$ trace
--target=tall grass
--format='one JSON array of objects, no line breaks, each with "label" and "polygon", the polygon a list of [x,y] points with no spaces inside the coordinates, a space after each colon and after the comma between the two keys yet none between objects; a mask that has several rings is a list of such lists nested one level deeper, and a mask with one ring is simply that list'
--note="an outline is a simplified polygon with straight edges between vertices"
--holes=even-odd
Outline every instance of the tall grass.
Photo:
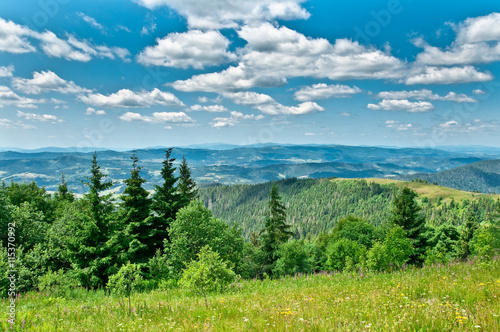
[{"label": "tall grass", "polygon": [[[22,296],[17,303],[17,319],[13,330],[20,331],[233,331],[500,331],[500,259],[495,259],[487,264],[473,261],[421,268],[411,268],[404,271],[383,274],[369,273],[326,273],[288,277],[277,280],[260,280],[243,281],[235,285],[226,293],[209,297],[209,307],[205,308],[204,299],[190,295],[180,289],[134,294],[132,299],[133,313],[129,315],[123,298],[108,295],[102,290],[93,291],[73,290],[65,297],[45,293],[33,292]],[[3,318],[0,327],[4,330],[10,330],[10,326]],[[9,303],[3,298],[1,305],[5,309]]]}]

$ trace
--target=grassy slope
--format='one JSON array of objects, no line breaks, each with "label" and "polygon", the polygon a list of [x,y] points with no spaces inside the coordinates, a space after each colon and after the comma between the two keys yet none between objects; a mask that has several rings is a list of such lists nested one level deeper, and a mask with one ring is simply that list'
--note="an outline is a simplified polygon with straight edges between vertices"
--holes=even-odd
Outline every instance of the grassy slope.
[{"label": "grassy slope", "polygon": [[[125,299],[105,296],[103,291],[75,291],[73,299],[51,297],[38,293],[31,293],[19,300],[17,308],[17,331],[24,324],[24,331],[171,331],[377,331],[500,331],[500,259],[486,265],[470,262],[438,267],[429,267],[385,274],[328,274],[286,278],[281,280],[245,281],[228,293],[209,297],[209,305],[207,309],[202,298],[188,295],[181,290],[157,291],[134,295],[132,301],[134,309],[130,317],[118,303],[126,303]],[[0,322],[3,331],[9,328],[3,318]],[[7,308],[7,300],[0,300],[0,306]]]},{"label": "grassy slope", "polygon": [[[394,184],[399,187],[407,186],[418,194],[433,199],[443,198],[443,202],[447,202],[453,199],[458,202],[467,199],[472,200],[480,196],[489,197],[496,199],[500,199],[500,194],[495,195],[469,192],[451,188],[430,184],[416,182],[395,180],[382,178],[365,178],[366,182],[375,182],[381,184]],[[351,179],[335,179],[338,180],[353,180]]]}]

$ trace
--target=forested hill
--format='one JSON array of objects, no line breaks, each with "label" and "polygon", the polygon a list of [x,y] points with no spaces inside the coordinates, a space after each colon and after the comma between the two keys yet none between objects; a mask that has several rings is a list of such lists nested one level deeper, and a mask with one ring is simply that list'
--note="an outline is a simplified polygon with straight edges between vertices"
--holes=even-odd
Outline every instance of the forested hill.
[{"label": "forested hill", "polygon": [[[461,224],[471,210],[481,221],[494,207],[499,196],[469,193],[424,183],[377,179],[362,180],[356,179],[287,179],[276,182],[278,186],[287,210],[288,221],[296,235],[300,237],[311,236],[330,231],[341,218],[351,215],[363,218],[376,225],[380,224],[389,218],[392,207],[392,200],[397,188],[407,185],[419,194],[418,199],[429,225],[440,225],[449,221],[456,225]],[[272,183],[268,182],[262,184],[203,187],[200,191],[200,198],[212,211],[215,216],[231,223],[240,225],[246,238],[250,238],[252,232],[257,232],[262,229],[267,209],[268,197]]]},{"label": "forested hill", "polygon": [[486,193],[500,193],[500,160],[484,160],[467,165],[435,173],[421,173],[406,177],[408,178],[417,179],[417,178],[426,180],[431,183],[435,182],[442,186],[464,190],[481,192]]}]

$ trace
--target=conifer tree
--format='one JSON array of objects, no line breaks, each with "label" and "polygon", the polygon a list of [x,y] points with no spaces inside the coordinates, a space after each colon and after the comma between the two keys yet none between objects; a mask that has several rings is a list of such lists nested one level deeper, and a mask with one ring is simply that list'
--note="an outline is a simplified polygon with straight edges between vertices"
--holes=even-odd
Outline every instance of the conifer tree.
[{"label": "conifer tree", "polygon": [[139,175],[142,168],[136,164],[139,162],[134,150],[131,158],[133,162],[129,178],[123,181],[127,186],[121,196],[122,203],[120,205],[122,209],[120,221],[122,225],[123,239],[126,241],[124,250],[123,261],[130,261],[133,263],[145,263],[150,258],[147,243],[149,239],[149,228],[147,224],[147,219],[150,214],[150,209],[151,201],[148,197],[150,193],[141,186],[147,181]]},{"label": "conifer tree", "polygon": [[101,167],[97,161],[97,151],[93,156],[91,164],[91,175],[83,182],[89,188],[89,192],[84,195],[83,205],[84,209],[70,216],[68,224],[70,231],[74,234],[68,238],[67,247],[70,255],[69,259],[81,277],[81,281],[84,286],[98,287],[105,285],[111,264],[112,258],[109,253],[109,249],[107,242],[111,234],[112,214],[113,208],[111,194],[103,194],[103,191],[110,189],[113,183],[106,180],[106,175],[101,171]]},{"label": "conifer tree", "polygon": [[55,195],[56,200],[62,201],[66,201],[73,202],[75,198],[73,192],[70,191],[68,187],[68,183],[66,180],[64,173],[62,171],[61,178],[61,182],[58,186],[58,189]]},{"label": "conifer tree", "polygon": [[170,148],[165,151],[166,154],[165,159],[162,164],[161,175],[164,182],[161,186],[155,185],[155,192],[152,198],[152,203],[151,207],[154,214],[149,220],[150,226],[150,230],[148,244],[148,249],[153,257],[157,249],[163,249],[163,243],[165,239],[169,242],[168,232],[170,225],[175,218],[176,214],[180,207],[180,202],[181,198],[175,185],[178,179],[174,174],[176,169],[173,165],[175,158],[171,158],[172,148]]},{"label": "conifer tree", "polygon": [[462,226],[459,239],[456,248],[457,254],[459,258],[464,259],[468,257],[471,253],[471,249],[470,242],[473,238],[475,233],[478,228],[478,224],[474,215],[470,213],[466,221]]},{"label": "conifer tree", "polygon": [[196,185],[195,181],[193,179],[191,174],[191,170],[186,161],[185,157],[183,155],[182,161],[179,167],[179,178],[177,188],[179,193],[181,197],[181,208],[189,205],[189,202],[197,198],[198,196]]},{"label": "conifer tree", "polygon": [[395,225],[400,226],[405,230],[409,239],[410,239],[415,250],[413,254],[410,258],[410,263],[421,263],[423,260],[427,245],[427,240],[424,234],[426,229],[425,226],[425,218],[419,213],[421,209],[415,200],[417,194],[406,186],[400,192],[394,199],[393,203],[394,207],[392,213],[392,218],[391,220]]},{"label": "conifer tree", "polygon": [[113,208],[112,203],[112,194],[103,194],[103,192],[111,188],[113,184],[111,180],[106,180],[107,176],[101,170],[101,166],[98,164],[97,159],[98,154],[95,152],[92,159],[91,166],[91,176],[86,178],[84,184],[88,186],[89,192],[84,195],[84,199],[89,203],[92,216],[98,229],[98,233],[94,241],[100,244],[106,242],[109,231],[108,222],[109,222],[108,218]]},{"label": "conifer tree", "polygon": [[265,221],[265,227],[261,233],[261,245],[265,256],[264,271],[269,273],[277,259],[277,255],[280,245],[287,241],[293,234],[290,230],[290,225],[286,224],[286,210],[283,204],[276,185],[273,183],[270,195],[270,199],[268,205],[269,213]]}]

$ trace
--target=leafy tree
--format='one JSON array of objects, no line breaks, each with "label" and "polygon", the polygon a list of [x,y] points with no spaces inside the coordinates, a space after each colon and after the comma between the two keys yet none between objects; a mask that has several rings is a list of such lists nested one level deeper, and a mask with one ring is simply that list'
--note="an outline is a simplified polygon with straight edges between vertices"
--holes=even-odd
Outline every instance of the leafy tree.
[{"label": "leafy tree", "polygon": [[467,258],[471,254],[471,250],[470,243],[473,238],[475,233],[479,226],[474,215],[470,213],[466,221],[462,226],[460,236],[456,245],[457,256],[462,259]]},{"label": "leafy tree", "polygon": [[291,226],[286,223],[286,210],[279,195],[277,186],[274,183],[271,189],[270,198],[268,206],[269,211],[265,221],[265,228],[263,229],[260,237],[262,249],[265,255],[265,271],[271,272],[274,264],[278,258],[277,252],[278,252],[280,246],[290,238],[294,234],[289,230]]},{"label": "leafy tree", "polygon": [[406,232],[402,227],[394,227],[387,235],[384,244],[387,249],[387,257],[390,265],[400,268],[410,260],[411,256],[414,252],[412,241],[407,237]]},{"label": "leafy tree", "polygon": [[197,255],[197,260],[191,261],[183,272],[182,277],[179,282],[182,287],[190,290],[195,293],[203,296],[208,309],[208,304],[207,295],[211,293],[219,293],[225,291],[228,285],[232,283],[235,279],[235,273],[227,264],[224,260],[222,260],[217,252],[211,250],[209,246],[204,246]]},{"label": "leafy tree", "polygon": [[375,226],[360,218],[355,217],[350,215],[350,216],[341,219],[334,228],[332,232],[332,236],[334,240],[342,238],[350,239],[367,248],[369,248],[372,246],[372,242],[375,236]]},{"label": "leafy tree", "polygon": [[386,245],[380,242],[376,242],[371,249],[367,252],[367,267],[374,271],[385,271],[389,270],[389,262],[388,251]]},{"label": "leafy tree", "polygon": [[391,222],[398,226],[401,226],[406,233],[414,248],[414,252],[410,258],[410,263],[421,263],[423,260],[427,245],[427,240],[424,234],[426,230],[425,225],[425,219],[419,213],[421,210],[416,201],[417,194],[407,187],[406,187],[401,190],[399,194],[395,196],[393,203],[394,207],[392,213]]},{"label": "leafy tree", "polygon": [[191,169],[190,169],[184,156],[183,155],[182,161],[179,167],[179,178],[177,188],[179,193],[181,197],[180,207],[184,207],[188,205],[190,201],[195,200],[198,196],[198,194],[195,181],[193,179],[191,173]]},{"label": "leafy tree", "polygon": [[150,230],[147,223],[150,212],[151,201],[148,197],[149,193],[141,186],[147,181],[140,176],[141,167],[137,165],[138,159],[134,151],[131,157],[133,163],[129,178],[123,181],[127,185],[121,197],[121,214],[119,224],[120,231],[116,233],[112,240],[110,246],[120,248],[125,252],[120,253],[122,261],[131,261],[135,263],[146,263],[149,258],[153,255],[148,245]]},{"label": "leafy tree", "polygon": [[143,279],[140,273],[140,269],[139,265],[135,264],[127,263],[120,268],[118,272],[110,277],[108,282],[107,287],[113,293],[117,294],[122,295],[128,298],[129,316],[131,313],[131,294],[135,291],[140,289],[143,283]]},{"label": "leafy tree", "polygon": [[37,210],[33,203],[26,201],[17,206],[12,206],[10,210],[10,221],[16,225],[16,241],[23,245],[25,251],[32,249],[37,244],[42,244],[46,241],[46,236],[49,225],[44,221],[45,219],[43,213]]},{"label": "leafy tree", "polygon": [[313,272],[313,266],[311,266],[311,261],[305,246],[304,240],[292,240],[281,245],[281,246],[278,252],[278,259],[273,270],[273,275],[285,275],[299,273],[309,273]]},{"label": "leafy tree", "polygon": [[366,248],[354,241],[344,238],[342,238],[336,241],[332,241],[327,248],[327,255],[326,268],[329,270],[339,271],[343,271],[348,265],[355,266],[362,262],[366,253]]},{"label": "leafy tree", "polygon": [[488,260],[493,256],[494,250],[493,245],[494,239],[492,234],[487,227],[481,227],[477,232],[475,236],[472,241],[472,253],[480,257],[481,259]]},{"label": "leafy tree", "polygon": [[11,221],[12,210],[12,206],[9,201],[8,197],[6,196],[5,192],[1,187],[0,190],[0,242],[7,243],[8,233],[8,225]]},{"label": "leafy tree", "polygon": [[11,183],[9,186],[5,186],[3,190],[6,197],[11,205],[20,207],[24,202],[29,203],[33,210],[43,214],[43,221],[50,224],[53,220],[54,206],[50,196],[43,187],[39,187],[34,181],[30,183]]},{"label": "leafy tree", "polygon": [[172,269],[172,278],[177,278],[187,262],[193,260],[203,247],[207,245],[238,271],[238,264],[241,259],[244,241],[238,229],[234,227],[230,227],[224,222],[213,217],[210,210],[205,207],[200,201],[192,201],[187,207],[183,208],[178,212],[176,220],[171,224],[170,231],[170,236],[171,242],[166,250],[167,258]]},{"label": "leafy tree", "polygon": [[405,231],[401,226],[397,226],[390,229],[383,243],[379,242],[376,242],[367,254],[367,267],[375,271],[387,271],[393,268],[399,268],[409,261],[410,257],[413,253],[413,247],[410,239],[406,235]]},{"label": "leafy tree", "polygon": [[175,158],[171,158],[172,148],[170,148],[165,151],[166,154],[165,159],[162,163],[161,175],[164,183],[161,186],[155,185],[155,192],[152,198],[152,203],[151,208],[154,214],[148,221],[148,223],[150,228],[149,239],[147,244],[152,257],[154,255],[157,249],[164,249],[164,240],[167,239],[167,244],[169,241],[169,229],[171,224],[175,219],[178,209],[179,211],[181,198],[175,186],[178,179],[174,174],[176,169],[173,165]]}]

